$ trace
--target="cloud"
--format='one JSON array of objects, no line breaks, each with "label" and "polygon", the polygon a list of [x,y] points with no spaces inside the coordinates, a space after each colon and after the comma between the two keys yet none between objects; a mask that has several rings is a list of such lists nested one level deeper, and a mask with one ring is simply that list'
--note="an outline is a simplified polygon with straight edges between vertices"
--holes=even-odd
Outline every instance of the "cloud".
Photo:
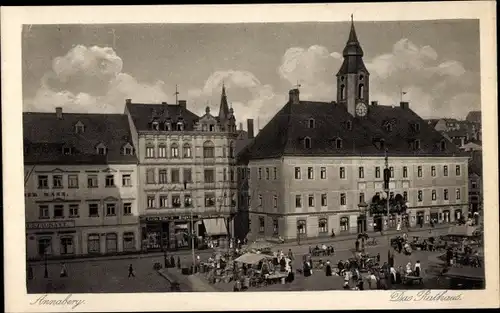
[{"label": "cloud", "polygon": [[41,80],[39,88],[32,99],[25,99],[24,110],[53,111],[55,107],[63,107],[65,111],[72,112],[105,113],[123,113],[125,99],[130,98],[138,102],[159,102],[164,101],[168,98],[164,91],[164,82],[158,81],[151,84],[138,81],[130,75],[122,72],[123,66],[123,61],[112,48],[95,46],[89,47],[78,45],[69,50],[64,56],[56,57],[52,63],[52,70],[46,73]]},{"label": "cloud", "polygon": [[[479,92],[479,87],[475,81],[479,77],[478,73],[470,73],[459,61],[440,58],[437,52],[431,46],[418,46],[408,39],[404,38],[394,44],[391,52],[379,55],[371,59],[365,59],[365,63],[370,73],[370,98],[386,105],[396,105],[400,100],[402,90],[406,91],[405,100],[410,101],[411,108],[418,114],[425,118],[448,116],[452,115],[457,117],[464,118],[467,112],[480,107]],[[299,82],[301,86],[301,98],[323,101],[336,100],[336,74],[342,62],[342,56],[339,52],[329,51],[325,47],[314,45],[308,48],[294,47],[287,50],[283,56],[281,64],[278,69],[279,76],[292,87]]]}]

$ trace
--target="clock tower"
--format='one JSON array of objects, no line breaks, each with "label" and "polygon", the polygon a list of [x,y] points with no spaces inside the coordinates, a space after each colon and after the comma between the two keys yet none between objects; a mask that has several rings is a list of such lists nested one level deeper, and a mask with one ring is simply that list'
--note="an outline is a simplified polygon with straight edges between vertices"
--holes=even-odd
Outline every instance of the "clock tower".
[{"label": "clock tower", "polygon": [[343,52],[344,60],[337,74],[337,102],[346,106],[348,112],[353,116],[358,117],[362,117],[367,114],[369,101],[369,73],[365,66],[363,59],[364,54],[357,37],[351,14],[351,27],[349,37]]}]

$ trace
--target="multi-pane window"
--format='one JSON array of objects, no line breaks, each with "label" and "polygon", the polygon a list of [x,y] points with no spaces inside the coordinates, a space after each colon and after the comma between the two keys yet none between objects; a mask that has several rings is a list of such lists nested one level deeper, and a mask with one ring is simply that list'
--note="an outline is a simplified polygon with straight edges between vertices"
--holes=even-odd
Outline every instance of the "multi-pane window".
[{"label": "multi-pane window", "polygon": [[422,202],[423,200],[423,192],[422,190],[418,190],[417,195],[417,200],[418,202]]},{"label": "multi-pane window", "polygon": [[344,179],[346,178],[345,171],[345,167],[340,167],[339,170],[339,175],[340,179]]},{"label": "multi-pane window", "polygon": [[266,180],[269,180],[270,178],[270,169],[268,168],[265,169],[266,175]]},{"label": "multi-pane window", "polygon": [[[159,172],[159,184],[166,184],[168,181],[168,174],[167,169],[160,169]],[[154,183],[154,169],[148,169],[149,173],[148,173],[150,177],[147,183],[150,184]]]},{"label": "multi-pane window", "polygon": [[44,189],[49,188],[48,183],[48,176],[46,175],[39,175],[38,178],[38,189]]},{"label": "multi-pane window", "polygon": [[154,158],[155,156],[154,146],[150,144],[146,146],[146,158]]},{"label": "multi-pane window", "polygon": [[69,217],[78,217],[79,215],[79,205],[77,204],[70,204],[69,207]]},{"label": "multi-pane window", "polygon": [[203,151],[203,157],[206,158],[214,158],[215,156],[215,148],[211,142],[207,142],[204,144]]},{"label": "multi-pane window", "polygon": [[418,166],[417,169],[417,175],[418,177],[422,177],[422,166]]},{"label": "multi-pane window", "polygon": [[403,166],[403,178],[407,178],[408,176],[408,170],[407,166]]},{"label": "multi-pane window", "polygon": [[[167,148],[165,144],[160,144],[158,147],[158,154],[159,158],[166,158],[167,156]],[[151,156],[151,157],[155,157],[153,156],[155,155]]]},{"label": "multi-pane window", "polygon": [[187,168],[183,169],[183,176],[184,182],[192,182],[192,177],[191,170],[190,168]]},{"label": "multi-pane window", "polygon": [[87,178],[87,182],[88,188],[97,188],[98,186],[98,176],[96,175],[88,175]]},{"label": "multi-pane window", "polygon": [[308,179],[314,179],[314,171],[313,167],[308,167]]},{"label": "multi-pane window", "polygon": [[346,195],[345,193],[341,193],[340,196],[340,205],[346,205]]},{"label": "multi-pane window", "polygon": [[456,191],[456,200],[460,200],[461,198],[461,192],[460,188],[457,188]]},{"label": "multi-pane window", "polygon": [[99,253],[100,251],[100,235],[98,234],[89,234],[87,240],[88,253],[91,254]]},{"label": "multi-pane window", "polygon": [[318,222],[318,232],[321,233],[327,233],[328,231],[328,226],[327,219],[325,218],[320,218]]},{"label": "multi-pane window", "polygon": [[78,175],[68,175],[68,188],[78,188],[79,183],[78,180]]},{"label": "multi-pane window", "polygon": [[113,187],[115,186],[114,179],[114,175],[106,175],[105,180],[105,186],[108,187]]},{"label": "multi-pane window", "polygon": [[434,177],[436,176],[436,167],[435,166],[431,166],[431,176]]},{"label": "multi-pane window", "polygon": [[408,199],[408,192],[406,191],[403,192],[403,197],[404,201],[407,201]]},{"label": "multi-pane window", "polygon": [[390,172],[390,178],[394,178],[394,167],[391,167],[389,168]]},{"label": "multi-pane window", "polygon": [[301,208],[302,206],[302,199],[301,195],[296,195],[295,198],[295,207],[297,208]]},{"label": "multi-pane window", "polygon": [[349,218],[344,216],[340,220],[340,231],[344,232],[349,230]]},{"label": "multi-pane window", "polygon": [[192,154],[190,145],[187,143],[186,142],[183,146],[183,157],[186,158],[191,158]]},{"label": "multi-pane window", "polygon": [[320,174],[320,178],[322,179],[326,179],[326,167],[321,167]]},{"label": "multi-pane window", "polygon": [[123,234],[123,250],[126,251],[131,251],[135,250],[135,236],[133,232],[127,232]]},{"label": "multi-pane window", "polygon": [[175,143],[174,142],[171,146],[171,157],[174,158],[178,158],[179,156],[179,149],[177,144]]},{"label": "multi-pane window", "polygon": [[443,196],[444,200],[449,200],[448,193],[448,189],[444,189]]},{"label": "multi-pane window", "polygon": [[132,215],[132,204],[130,203],[124,203],[123,206],[123,214],[126,215]]},{"label": "multi-pane window", "polygon": [[184,206],[186,207],[190,207],[192,206],[192,202],[191,195],[187,194],[185,194],[184,197]]},{"label": "multi-pane window", "polygon": [[375,178],[380,178],[380,172],[381,174],[380,169],[380,167],[376,166],[378,167],[375,167]]},{"label": "multi-pane window", "polygon": [[308,197],[308,205],[309,207],[313,207],[315,206],[314,195],[310,194]]},{"label": "multi-pane window", "polygon": [[432,190],[432,201],[435,201],[437,198],[436,190]]},{"label": "multi-pane window", "polygon": [[64,218],[64,206],[62,205],[54,205],[54,218]]},{"label": "multi-pane window", "polygon": [[60,237],[60,254],[63,255],[69,255],[74,253],[74,246],[73,237],[71,236]]},{"label": "multi-pane window", "polygon": [[207,183],[214,183],[215,181],[215,173],[213,169],[205,169],[204,172],[204,182]]},{"label": "multi-pane window", "polygon": [[173,168],[171,171],[171,183],[180,183],[180,170],[177,168]]},{"label": "multi-pane window", "polygon": [[295,179],[301,179],[301,171],[300,167],[295,167]]},{"label": "multi-pane window", "polygon": [[259,233],[264,233],[265,229],[265,218],[263,217],[259,217]]},{"label": "multi-pane window", "polygon": [[159,197],[160,202],[160,206],[161,208],[165,208],[168,207],[168,195],[160,195],[160,199]]},{"label": "multi-pane window", "polygon": [[153,195],[148,195],[147,198],[147,208],[154,208],[156,207],[155,202],[156,202],[155,200],[155,196]]},{"label": "multi-pane window", "polygon": [[116,204],[114,203],[106,203],[106,215],[109,216],[115,216],[116,214]]},{"label": "multi-pane window", "polygon": [[364,167],[359,167],[358,170],[358,177],[360,178],[364,178]]},{"label": "multi-pane window", "polygon": [[206,195],[205,193],[205,206],[207,207],[211,207],[215,206],[215,194],[211,193],[207,193]]},{"label": "multi-pane window", "polygon": [[445,165],[443,167],[443,176],[448,176],[448,167],[449,166]]},{"label": "multi-pane window", "polygon": [[455,172],[456,170],[456,176],[460,176],[461,174],[461,167],[460,165],[456,165]]},{"label": "multi-pane window", "polygon": [[126,187],[130,187],[132,186],[131,175],[132,174],[123,174],[122,177],[122,185]]},{"label": "multi-pane window", "polygon": [[277,178],[277,169],[275,166],[273,170],[274,174],[274,180],[278,179]]},{"label": "multi-pane window", "polygon": [[326,207],[327,205],[327,194],[322,194],[321,197],[321,206]]},{"label": "multi-pane window", "polygon": [[96,203],[89,203],[88,205],[89,213],[89,217],[98,217],[99,215],[99,205]]},{"label": "multi-pane window", "polygon": [[172,195],[172,205],[174,208],[178,208],[181,207],[181,199],[180,195]]},{"label": "multi-pane window", "polygon": [[261,180],[262,178],[262,168],[258,168],[258,179]]},{"label": "multi-pane window", "polygon": [[365,201],[365,195],[364,193],[360,193],[359,196],[359,203],[364,203]]},{"label": "multi-pane window", "polygon": [[307,225],[305,220],[298,220],[297,223],[297,233],[301,235],[306,234],[306,225]]},{"label": "multi-pane window", "polygon": [[50,218],[49,207],[48,205],[39,205],[39,219],[46,219]]},{"label": "multi-pane window", "polygon": [[62,175],[54,175],[53,178],[53,188],[62,188],[63,186],[63,179]]},{"label": "multi-pane window", "polygon": [[273,221],[273,234],[276,235],[279,233],[279,225],[278,220],[274,218]]}]

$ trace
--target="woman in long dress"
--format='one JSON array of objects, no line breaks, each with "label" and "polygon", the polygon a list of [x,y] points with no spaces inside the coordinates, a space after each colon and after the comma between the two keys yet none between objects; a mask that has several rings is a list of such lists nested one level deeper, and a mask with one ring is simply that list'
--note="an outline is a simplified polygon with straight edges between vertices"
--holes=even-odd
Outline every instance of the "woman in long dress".
[{"label": "woman in long dress", "polygon": [[332,270],[329,260],[327,260],[326,264],[326,268],[325,270],[326,276],[332,276]]}]

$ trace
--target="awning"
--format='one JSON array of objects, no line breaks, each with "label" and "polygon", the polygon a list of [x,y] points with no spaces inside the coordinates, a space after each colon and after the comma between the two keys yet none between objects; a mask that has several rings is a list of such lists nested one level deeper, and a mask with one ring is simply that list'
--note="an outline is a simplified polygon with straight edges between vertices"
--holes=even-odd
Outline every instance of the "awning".
[{"label": "awning", "polygon": [[251,265],[259,263],[260,261],[264,259],[269,258],[269,256],[263,254],[247,253],[237,258],[235,261],[238,262],[246,264],[251,264]]},{"label": "awning", "polygon": [[204,219],[203,222],[204,225],[206,230],[206,234],[209,236],[226,235],[227,235],[227,231],[225,219],[221,218],[216,218],[218,219]]}]

